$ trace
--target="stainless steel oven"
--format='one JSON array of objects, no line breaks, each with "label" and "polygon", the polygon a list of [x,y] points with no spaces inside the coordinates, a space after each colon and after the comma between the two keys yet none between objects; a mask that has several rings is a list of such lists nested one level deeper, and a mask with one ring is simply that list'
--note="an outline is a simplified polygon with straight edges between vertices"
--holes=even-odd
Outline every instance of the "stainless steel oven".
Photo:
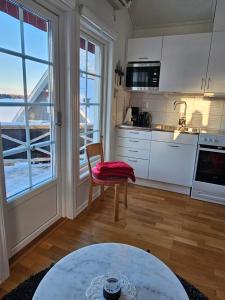
[{"label": "stainless steel oven", "polygon": [[199,141],[197,158],[196,163],[195,172],[192,190],[192,198],[214,202],[218,203],[225,204],[225,136],[219,135],[200,134]]},{"label": "stainless steel oven", "polygon": [[161,62],[158,61],[154,62],[137,62],[128,63],[126,73],[126,85],[128,89],[133,90],[142,91],[149,90],[154,91],[158,91],[159,87],[160,69],[160,63]]}]

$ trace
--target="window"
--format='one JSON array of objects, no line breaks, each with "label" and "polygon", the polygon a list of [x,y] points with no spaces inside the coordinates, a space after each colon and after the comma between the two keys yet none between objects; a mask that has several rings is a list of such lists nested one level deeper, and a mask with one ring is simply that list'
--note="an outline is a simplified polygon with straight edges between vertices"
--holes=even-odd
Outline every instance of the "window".
[{"label": "window", "polygon": [[87,163],[86,153],[85,149],[86,145],[96,142],[99,142],[100,138],[101,131],[101,127],[102,95],[102,61],[103,57],[102,52],[102,45],[96,41],[91,38],[87,36],[82,35],[80,39],[80,165],[83,166]]},{"label": "window", "polygon": [[55,177],[54,157],[55,149],[54,114],[53,71],[53,65],[50,45],[52,40],[51,27],[51,22],[41,17],[10,0],[0,0],[0,115],[1,133],[3,148],[4,168],[7,199],[19,194]]}]

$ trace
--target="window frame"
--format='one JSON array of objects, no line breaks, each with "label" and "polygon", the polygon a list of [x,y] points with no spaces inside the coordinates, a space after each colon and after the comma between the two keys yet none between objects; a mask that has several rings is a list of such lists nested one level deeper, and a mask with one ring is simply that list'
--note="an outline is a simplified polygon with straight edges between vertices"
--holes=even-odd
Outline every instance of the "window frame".
[{"label": "window frame", "polygon": [[[79,70],[79,81],[81,72],[87,76],[90,75],[101,79],[100,86],[100,90],[99,92],[100,96],[100,100],[99,104],[92,104],[90,105],[100,106],[99,112],[100,116],[99,121],[99,130],[95,130],[92,132],[99,132],[99,136],[100,138],[104,136],[104,126],[105,120],[104,115],[103,113],[105,108],[104,93],[106,86],[105,73],[105,47],[104,40],[101,39],[101,37],[95,34],[86,28],[85,29],[82,25],[81,27],[80,34],[80,38],[85,38],[85,40],[89,41],[92,43],[97,45],[101,50],[101,58],[100,75],[94,74],[90,72],[88,72],[87,67],[87,59],[86,62],[86,71],[80,70],[80,67]],[[81,180],[85,179],[88,175],[88,164],[87,160],[83,163],[81,165],[80,160],[80,149],[83,147],[79,147],[79,160],[80,180]],[[97,158],[93,158],[92,162],[94,166],[100,160]],[[79,138],[78,145],[80,145],[80,112],[79,115]],[[80,94],[79,95],[79,108],[80,110],[81,105],[80,102]],[[87,106],[87,104],[85,104],[81,106],[83,106]],[[79,48],[79,53],[80,51],[80,46]],[[86,85],[86,89],[87,91],[87,87]],[[80,90],[79,88],[79,94]]]},{"label": "window frame", "polygon": [[[12,50],[0,47],[0,52],[6,54],[12,55],[14,57],[18,57],[22,59],[23,84],[24,92],[24,102],[15,102],[11,103],[5,102],[1,102],[1,106],[9,107],[16,106],[27,110],[26,114],[29,113],[27,108],[37,106],[41,107],[45,106],[51,108],[49,109],[55,108],[51,114],[51,119],[49,122],[49,133],[50,137],[49,141],[33,143],[31,145],[30,134],[30,126],[28,116],[27,116],[25,124],[26,136],[26,141],[23,149],[18,147],[11,155],[23,152],[30,152],[30,156],[33,147],[38,147],[55,146],[50,150],[51,164],[51,170],[52,176],[40,182],[31,184],[30,182],[29,187],[8,197],[5,190],[4,196],[6,204],[16,206],[22,201],[29,198],[33,194],[40,193],[41,190],[45,190],[48,186],[53,184],[60,176],[59,169],[60,171],[60,165],[57,158],[60,156],[60,133],[54,124],[57,116],[57,112],[59,105],[59,81],[59,77],[57,73],[58,66],[57,61],[58,55],[59,55],[57,47],[53,47],[53,45],[58,45],[58,20],[56,15],[42,8],[33,2],[32,4],[25,0],[24,1],[18,0],[14,1],[10,0],[19,7],[19,22],[25,23],[21,18],[23,18],[23,10],[27,10],[45,20],[48,21],[48,41],[49,61],[25,54],[24,44],[25,42],[22,32],[20,32],[21,35],[21,51],[17,52]],[[27,59],[33,62],[42,63],[50,67],[48,71],[51,76],[49,74],[49,90],[51,90],[51,97],[49,102],[31,103],[27,102],[28,98],[27,89],[27,82],[24,83],[24,76],[27,72],[25,62]],[[32,181],[32,157],[28,160],[29,168],[29,181]],[[5,173],[3,169],[3,179],[0,184],[5,185]],[[4,152],[2,151],[1,156],[1,160],[4,161]],[[22,27],[24,25],[20,25],[20,31]]]}]

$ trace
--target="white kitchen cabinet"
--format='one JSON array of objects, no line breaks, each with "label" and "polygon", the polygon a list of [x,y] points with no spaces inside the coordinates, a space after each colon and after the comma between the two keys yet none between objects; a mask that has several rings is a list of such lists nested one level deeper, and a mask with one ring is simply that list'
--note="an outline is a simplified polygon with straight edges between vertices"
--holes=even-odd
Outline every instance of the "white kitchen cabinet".
[{"label": "white kitchen cabinet", "polygon": [[165,142],[151,141],[151,152],[149,168],[149,179],[157,181],[169,183],[188,187],[192,187],[192,182],[194,171],[195,160],[196,154],[196,146],[190,145],[171,143]]},{"label": "white kitchen cabinet", "polygon": [[128,157],[144,159],[148,159],[149,161],[149,149],[143,149],[143,146],[142,149],[134,148],[129,148],[125,147],[117,146],[117,155],[119,156]]},{"label": "white kitchen cabinet", "polygon": [[207,79],[205,88],[205,92],[211,92],[224,94],[225,92],[225,32],[214,32],[213,34],[212,43],[209,61],[208,71],[207,75]]},{"label": "white kitchen cabinet", "polygon": [[136,178],[148,179],[149,161],[151,141],[151,132],[149,131],[140,130],[118,129],[117,132],[117,142],[116,155],[116,159],[127,163],[133,167]]},{"label": "white kitchen cabinet", "polygon": [[161,60],[162,42],[162,37],[151,37],[149,38],[142,38],[128,39],[127,56],[127,60],[128,62],[141,61],[159,61]]},{"label": "white kitchen cabinet", "polygon": [[142,149],[149,150],[150,148],[150,140],[143,140],[128,138],[117,137],[117,146],[124,147],[126,147],[134,149]]},{"label": "white kitchen cabinet", "polygon": [[181,133],[178,131],[173,132],[155,131],[153,129],[152,134],[152,140],[155,141],[169,142],[171,143],[186,144],[196,146],[197,146],[198,140],[198,135],[193,134],[189,134]]},{"label": "white kitchen cabinet", "polygon": [[151,140],[151,131],[145,130],[136,130],[130,129],[132,130],[126,129],[117,129],[117,136],[123,138],[132,138],[137,139],[135,138],[142,140]]},{"label": "white kitchen cabinet", "polygon": [[141,178],[146,179],[148,178],[149,160],[144,159],[140,159],[131,157],[122,157],[117,155],[117,160],[123,161],[130,165],[134,170],[134,173],[137,178]]},{"label": "white kitchen cabinet", "polygon": [[163,43],[161,67],[159,90],[163,92],[199,93],[203,93],[206,80],[207,67],[209,55],[211,39],[211,33],[202,33],[198,34],[189,34],[164,37]]}]

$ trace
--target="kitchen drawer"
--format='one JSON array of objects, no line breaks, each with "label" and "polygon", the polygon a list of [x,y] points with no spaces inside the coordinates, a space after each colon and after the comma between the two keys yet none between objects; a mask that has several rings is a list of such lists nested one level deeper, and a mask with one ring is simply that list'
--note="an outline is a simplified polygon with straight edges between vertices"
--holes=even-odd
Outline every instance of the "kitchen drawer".
[{"label": "kitchen drawer", "polygon": [[117,147],[117,155],[127,157],[138,158],[145,159],[149,159],[150,151],[148,150],[142,149],[138,149],[123,147]]},{"label": "kitchen drawer", "polygon": [[124,157],[117,155],[117,160],[126,162],[128,164],[134,169],[134,173],[136,177],[141,178],[147,179],[148,177],[149,160],[139,159],[138,158]]},{"label": "kitchen drawer", "polygon": [[150,140],[143,140],[131,138],[127,138],[117,137],[117,147],[123,147],[139,149],[150,150],[150,144],[151,144]]},{"label": "kitchen drawer", "polygon": [[137,130],[121,129],[117,129],[117,135],[118,137],[131,138],[146,140],[151,140],[151,131]]},{"label": "kitchen drawer", "polygon": [[156,131],[152,131],[152,140],[155,141],[166,142],[184,144],[197,146],[198,140],[198,135],[187,134],[178,132],[170,132]]}]

